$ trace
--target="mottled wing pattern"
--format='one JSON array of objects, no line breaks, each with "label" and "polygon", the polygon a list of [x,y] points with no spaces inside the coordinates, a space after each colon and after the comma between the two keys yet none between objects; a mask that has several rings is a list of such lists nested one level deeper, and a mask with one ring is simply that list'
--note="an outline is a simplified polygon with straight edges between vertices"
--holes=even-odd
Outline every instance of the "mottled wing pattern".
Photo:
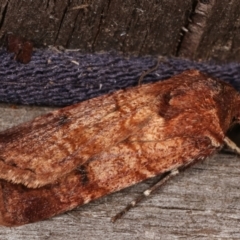
[{"label": "mottled wing pattern", "polygon": [[83,164],[90,158],[126,139],[133,134],[137,132],[150,120],[155,110],[152,106],[157,93],[153,91],[148,92],[149,86],[141,88],[130,89],[126,91],[120,91],[114,94],[94,99],[69,107],[59,110],[38,118],[33,121],[11,129],[0,134],[0,178],[17,183],[21,183],[30,187],[38,187],[49,183],[70,172],[75,168]]},{"label": "mottled wing pattern", "polygon": [[[166,81],[142,86],[91,100],[50,113],[31,122],[6,131],[0,135],[0,179],[1,192],[0,205],[0,224],[11,226],[33,222],[50,217],[105,195],[129,186],[148,178],[164,172],[183,167],[209,156],[221,147],[227,130],[235,117],[239,118],[238,102],[240,98],[238,93],[230,86],[222,82],[210,78],[194,70],[185,72]],[[27,188],[26,186],[43,186],[39,188]],[[7,181],[17,182],[23,184],[13,184]]]}]

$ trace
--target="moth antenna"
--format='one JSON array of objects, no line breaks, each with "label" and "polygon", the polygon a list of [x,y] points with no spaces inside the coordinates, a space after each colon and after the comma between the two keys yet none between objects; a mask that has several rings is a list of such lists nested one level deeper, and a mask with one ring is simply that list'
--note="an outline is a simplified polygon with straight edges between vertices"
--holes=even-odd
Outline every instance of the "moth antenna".
[{"label": "moth antenna", "polygon": [[166,60],[161,57],[159,57],[157,61],[157,64],[153,67],[149,69],[148,70],[143,72],[140,77],[138,81],[138,85],[141,85],[142,82],[144,77],[150,73],[151,73],[157,70],[159,66],[160,62],[164,61]]},{"label": "moth antenna", "polygon": [[120,218],[132,208],[134,207],[145,198],[152,194],[154,192],[169,180],[173,177],[179,174],[179,170],[178,169],[174,169],[168,173],[156,183],[151,187],[144,191],[141,196],[140,196],[126,206],[122,211],[118,213],[113,217],[111,218],[111,222],[113,222],[113,223],[118,219]]},{"label": "moth antenna", "polygon": [[227,147],[229,147],[231,150],[240,155],[240,149],[230,138],[226,137],[224,139],[224,143],[225,143]]}]

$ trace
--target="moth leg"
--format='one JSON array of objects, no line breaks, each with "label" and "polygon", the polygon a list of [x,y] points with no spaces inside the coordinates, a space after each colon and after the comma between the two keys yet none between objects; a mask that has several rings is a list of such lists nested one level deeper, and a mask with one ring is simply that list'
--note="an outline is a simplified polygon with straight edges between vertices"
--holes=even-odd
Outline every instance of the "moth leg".
[{"label": "moth leg", "polygon": [[159,188],[170,179],[180,173],[178,169],[175,169],[169,172],[162,178],[156,183],[151,187],[143,192],[141,196],[140,196],[129,204],[120,212],[113,217],[111,218],[111,222],[113,222],[113,223],[118,219],[120,218],[132,208],[134,207],[146,197],[147,197]]},{"label": "moth leg", "polygon": [[224,144],[225,142],[226,146],[230,148],[231,150],[240,155],[240,149],[232,140],[227,137],[224,138]]}]

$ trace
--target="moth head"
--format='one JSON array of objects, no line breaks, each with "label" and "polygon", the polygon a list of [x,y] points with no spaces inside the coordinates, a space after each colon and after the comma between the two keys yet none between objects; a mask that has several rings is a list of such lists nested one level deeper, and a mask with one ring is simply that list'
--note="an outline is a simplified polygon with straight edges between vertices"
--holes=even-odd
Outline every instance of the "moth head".
[{"label": "moth head", "polygon": [[235,90],[236,89],[231,89],[229,93],[228,93],[226,97],[228,98],[229,104],[225,104],[228,106],[227,113],[225,113],[229,115],[230,116],[226,116],[226,120],[224,121],[229,121],[228,126],[226,133],[226,134],[233,142],[239,146],[240,146],[240,93]]}]

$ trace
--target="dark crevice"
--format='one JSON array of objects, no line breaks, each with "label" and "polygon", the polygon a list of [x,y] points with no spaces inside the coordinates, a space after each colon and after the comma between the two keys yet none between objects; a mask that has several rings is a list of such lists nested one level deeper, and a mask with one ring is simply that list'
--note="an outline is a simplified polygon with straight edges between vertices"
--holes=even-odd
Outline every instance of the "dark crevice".
[{"label": "dark crevice", "polygon": [[7,12],[8,5],[9,1],[7,1],[6,6],[5,4],[4,8],[2,12],[2,15],[0,23],[0,29],[1,29],[4,23],[6,14]]},{"label": "dark crevice", "polygon": [[104,9],[104,7],[101,12],[101,17],[100,15],[99,23],[97,29],[97,31],[94,38],[92,39],[94,39],[92,45],[92,51],[94,51],[95,45],[100,32],[101,27],[103,20],[104,16],[103,18]]},{"label": "dark crevice", "polygon": [[48,9],[50,4],[48,3],[52,0],[48,0],[46,4],[46,9]]},{"label": "dark crevice", "polygon": [[110,7],[111,1],[112,0],[108,0],[107,11],[106,12],[108,13]]},{"label": "dark crevice", "polygon": [[[97,31],[94,38],[93,39],[92,48],[91,46],[93,52],[96,49],[94,49],[99,35],[100,33],[103,21],[106,17],[108,13],[110,7],[111,1],[112,0],[108,0],[107,8],[106,11],[105,10],[104,12],[104,7],[103,8],[101,12],[101,13],[98,26],[97,29]],[[104,17],[104,13],[105,11],[106,12],[106,14]]]},{"label": "dark crevice", "polygon": [[[66,44],[66,48],[69,48],[70,46],[71,40],[76,28],[78,17],[81,10],[82,9],[80,9],[77,14],[74,20],[74,22],[71,32],[68,37],[67,43]],[[81,25],[81,22],[78,23]]]},{"label": "dark crevice", "polygon": [[124,52],[126,44],[126,40],[132,24],[133,18],[134,20],[134,16],[135,8],[132,14],[131,13],[130,22],[129,20],[126,28],[125,35],[125,36],[122,42],[122,46],[120,50],[123,52]]},{"label": "dark crevice", "polygon": [[228,130],[226,135],[236,144],[238,145],[236,146],[240,146],[240,123],[236,121],[232,123],[232,125],[229,130]]},{"label": "dark crevice", "polygon": [[148,34],[148,31],[150,30],[147,29],[144,37],[140,48],[139,47],[139,51],[138,55],[140,56],[143,48],[144,48]]},{"label": "dark crevice", "polygon": [[56,42],[58,39],[62,26],[66,15],[68,11],[68,10],[71,0],[68,0],[67,6],[65,8],[63,12],[63,13],[60,23],[59,28],[58,28],[56,36],[54,40],[54,44],[55,46]]},{"label": "dark crevice", "polygon": [[56,5],[56,1],[54,0],[48,0],[46,4],[46,11],[50,14],[51,14],[53,10],[55,5]]},{"label": "dark crevice", "polygon": [[197,1],[193,0],[192,3],[192,7],[190,11],[188,10],[186,11],[185,16],[185,22],[184,26],[182,26],[181,30],[180,30],[178,43],[176,49],[175,56],[178,56],[179,54],[179,52],[181,48],[182,42],[186,34],[186,31],[184,29],[188,30],[189,32],[188,27],[189,25],[192,20],[191,20],[193,15],[195,11],[195,9],[197,5]]},{"label": "dark crevice", "polygon": [[151,33],[151,26],[153,26],[153,25],[156,20],[155,16],[157,15],[157,10],[155,9],[156,10],[152,13],[152,17],[153,18],[149,19],[148,27],[142,43],[140,48],[139,51],[138,55],[140,56],[142,51],[143,51],[144,48],[146,44],[149,33],[150,31]]},{"label": "dark crevice", "polygon": [[190,211],[188,210],[199,212],[205,212],[205,209],[190,208],[180,207],[173,207],[169,206],[171,207],[165,206],[167,207],[159,207],[160,209],[169,210],[176,211],[174,210],[186,211]]}]

